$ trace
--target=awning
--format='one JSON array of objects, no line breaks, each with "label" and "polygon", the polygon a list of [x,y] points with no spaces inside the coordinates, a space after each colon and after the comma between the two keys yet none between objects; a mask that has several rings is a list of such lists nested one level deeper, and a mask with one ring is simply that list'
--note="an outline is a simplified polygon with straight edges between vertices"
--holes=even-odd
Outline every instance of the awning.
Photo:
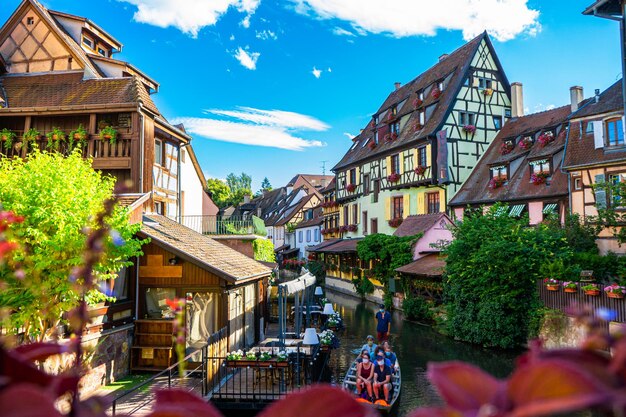
[{"label": "awning", "polygon": [[294,254],[299,252],[299,248],[291,248],[293,249],[289,249],[282,251],[283,256]]},{"label": "awning", "polygon": [[307,250],[310,252],[318,252],[322,249],[331,245],[339,241],[341,239],[334,238],[333,239],[325,240],[321,243],[317,245],[308,247]]},{"label": "awning", "polygon": [[557,203],[551,203],[545,205],[543,210],[543,214],[549,214],[555,212],[557,208]]},{"label": "awning", "polygon": [[275,249],[274,252],[277,253],[285,250],[290,248],[290,246],[289,244],[285,244]]},{"label": "awning", "polygon": [[433,277],[441,277],[446,265],[445,259],[438,253],[434,253],[425,256],[413,262],[396,269],[397,272],[409,275]]},{"label": "awning", "polygon": [[347,239],[339,240],[328,246],[315,250],[315,252],[322,253],[356,253],[357,247],[358,242],[363,239],[357,238],[359,239]]},{"label": "awning", "polygon": [[293,294],[303,290],[313,285],[315,285],[316,281],[316,277],[307,272],[298,278],[294,280],[278,285],[279,289],[284,291],[288,294]]},{"label": "awning", "polygon": [[509,213],[509,216],[512,217],[519,217],[524,209],[526,205],[522,204],[521,205],[517,205],[513,206]]}]

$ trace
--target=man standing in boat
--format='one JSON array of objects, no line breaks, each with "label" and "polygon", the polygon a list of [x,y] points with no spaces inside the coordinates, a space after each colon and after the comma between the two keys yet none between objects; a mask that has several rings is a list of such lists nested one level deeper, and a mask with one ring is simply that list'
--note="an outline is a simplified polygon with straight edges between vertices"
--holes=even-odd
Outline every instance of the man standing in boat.
[{"label": "man standing in boat", "polygon": [[377,333],[379,344],[387,340],[390,332],[391,320],[391,313],[385,309],[384,304],[380,304],[379,309],[375,317],[377,321]]}]

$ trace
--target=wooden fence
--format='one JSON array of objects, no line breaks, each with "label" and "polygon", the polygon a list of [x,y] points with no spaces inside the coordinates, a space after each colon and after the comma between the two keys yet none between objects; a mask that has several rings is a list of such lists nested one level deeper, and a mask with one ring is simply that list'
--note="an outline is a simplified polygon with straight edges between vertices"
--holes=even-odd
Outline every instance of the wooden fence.
[{"label": "wooden fence", "polygon": [[585,295],[583,290],[579,286],[576,292],[572,293],[566,293],[560,285],[557,291],[548,290],[542,281],[538,281],[537,285],[540,298],[546,307],[558,310],[571,315],[573,307],[586,305],[591,306],[593,311],[592,314],[595,316],[600,308],[611,310],[616,315],[612,321],[623,323],[626,322],[626,298],[618,299],[610,298],[601,290],[599,296],[593,296]]}]

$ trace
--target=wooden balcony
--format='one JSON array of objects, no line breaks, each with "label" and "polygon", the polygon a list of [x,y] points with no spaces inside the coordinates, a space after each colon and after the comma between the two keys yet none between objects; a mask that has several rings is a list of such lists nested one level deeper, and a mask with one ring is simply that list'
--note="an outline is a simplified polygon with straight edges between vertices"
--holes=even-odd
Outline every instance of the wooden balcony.
[{"label": "wooden balcony", "polygon": [[[130,169],[133,155],[133,140],[128,136],[120,134],[117,138],[116,143],[112,144],[107,140],[101,140],[98,135],[90,135],[87,140],[86,145],[82,152],[83,157],[89,157],[93,159],[93,167],[96,169]],[[28,143],[24,142],[23,137],[19,136],[15,139],[11,147],[7,150],[4,142],[0,142],[0,157],[6,157],[11,158],[16,157],[25,158],[29,153],[35,149],[42,151],[56,151],[66,155],[68,154],[79,145],[75,142],[72,148],[68,140],[57,141],[53,147],[48,147],[48,139],[43,135],[35,141]]]}]

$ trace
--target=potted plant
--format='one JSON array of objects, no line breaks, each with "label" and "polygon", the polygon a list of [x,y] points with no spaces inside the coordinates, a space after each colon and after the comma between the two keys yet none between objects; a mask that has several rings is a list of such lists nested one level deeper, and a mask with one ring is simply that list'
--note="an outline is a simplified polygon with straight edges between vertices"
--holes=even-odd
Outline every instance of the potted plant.
[{"label": "potted plant", "polygon": [[51,149],[58,150],[60,141],[65,139],[65,133],[60,129],[58,127],[54,127],[52,131],[46,134],[47,141],[47,145],[46,147],[47,149]]},{"label": "potted plant", "polygon": [[504,155],[508,154],[514,149],[514,145],[512,141],[505,141],[500,147],[500,151],[502,155]]},{"label": "potted plant", "polygon": [[391,173],[387,178],[388,181],[392,183],[395,183],[399,181],[400,179],[400,174],[396,173]]},{"label": "potted plant", "polygon": [[390,135],[390,140],[392,140],[392,141],[398,138],[398,134],[396,132],[392,132]]},{"label": "potted plant", "polygon": [[576,293],[577,291],[578,285],[576,282],[570,281],[564,281],[562,285],[565,293]]},{"label": "potted plant", "polygon": [[346,190],[349,192],[354,192],[356,189],[356,185],[351,183],[346,186]]},{"label": "potted plant", "polygon": [[391,139],[391,135],[392,134],[388,133],[386,135],[385,133],[384,140],[384,141],[389,142],[393,139]]},{"label": "potted plant", "polygon": [[262,352],[259,357],[259,360],[262,361],[268,361],[272,358],[269,352]]},{"label": "potted plant", "polygon": [[559,287],[559,281],[555,279],[551,278],[545,278],[544,281],[545,287],[546,285],[547,290],[552,291],[558,291]]},{"label": "potted plant", "polygon": [[623,299],[625,294],[626,294],[626,287],[622,286],[619,285],[614,283],[604,288],[604,292],[606,293],[609,298],[622,299]]},{"label": "potted plant", "polygon": [[471,124],[467,124],[462,127],[462,128],[465,133],[473,134],[476,130],[476,126]]},{"label": "potted plant", "polygon": [[493,93],[493,89],[491,88],[485,88],[482,92],[484,96],[491,96]]},{"label": "potted plant", "polygon": [[488,188],[491,189],[496,189],[500,187],[506,183],[507,179],[506,177],[498,176],[496,177],[492,177],[488,184]]},{"label": "potted plant", "polygon": [[11,149],[11,148],[16,137],[16,134],[10,130],[6,128],[3,128],[0,132],[0,140],[4,142],[4,148],[7,150]]},{"label": "potted plant", "polygon": [[99,135],[101,140],[108,140],[111,144],[115,144],[117,139],[117,134],[118,136],[117,130],[110,126],[106,126],[105,128],[101,129]]},{"label": "potted plant", "polygon": [[431,93],[431,97],[434,99],[438,99],[441,95],[441,90],[436,86],[432,89]]},{"label": "potted plant", "polygon": [[423,176],[426,171],[426,167],[421,165],[418,165],[414,170],[414,172],[419,176]]},{"label": "potted plant", "polygon": [[597,296],[600,294],[600,290],[597,284],[589,284],[581,287],[584,292],[585,295],[593,296]]},{"label": "potted plant", "polygon": [[245,356],[247,360],[257,360],[256,352],[248,351]]},{"label": "potted plant", "polygon": [[392,111],[390,110],[387,116],[387,120],[388,122],[392,122],[396,117]]},{"label": "potted plant", "polygon": [[241,360],[243,357],[243,351],[239,350],[238,351],[234,351],[227,354],[227,357],[226,357],[228,361]]},{"label": "potted plant", "polygon": [[70,133],[69,137],[71,141],[76,141],[79,145],[84,147],[86,144],[87,136],[87,132],[85,128],[84,128],[82,124],[79,124],[78,128],[70,132]]},{"label": "potted plant", "polygon": [[372,140],[368,143],[368,147],[370,150],[374,150],[376,147],[377,146],[375,141],[373,140]]},{"label": "potted plant", "polygon": [[284,351],[279,351],[277,355],[277,359],[280,363],[281,362],[287,361],[288,357],[288,354]]},{"label": "potted plant", "polygon": [[423,100],[422,100],[418,97],[413,101],[413,105],[416,109],[422,106],[423,104]]},{"label": "potted plant", "polygon": [[415,131],[418,131],[422,129],[423,127],[423,126],[419,121],[417,122],[416,122],[414,127]]},{"label": "potted plant", "polygon": [[402,223],[403,219],[401,218],[399,218],[389,219],[388,223],[390,227],[395,228],[399,227]]},{"label": "potted plant", "polygon": [[549,177],[549,174],[545,172],[540,172],[538,173],[532,173],[531,175],[530,182],[535,185],[538,185],[546,183],[547,178]]},{"label": "potted plant", "polygon": [[520,148],[526,150],[531,148],[534,142],[532,137],[528,136],[527,136],[520,140],[520,141],[518,145]]},{"label": "potted plant", "polygon": [[24,135],[23,138],[25,143],[30,143],[32,148],[32,143],[33,143],[39,138],[40,134],[38,130],[34,128],[30,128]]},{"label": "potted plant", "polygon": [[538,138],[538,143],[543,147],[554,141],[554,136],[553,132],[550,131],[542,133]]},{"label": "potted plant", "polygon": [[359,229],[358,228],[356,224],[352,224],[347,226],[348,227],[348,231],[351,232],[355,232]]}]

